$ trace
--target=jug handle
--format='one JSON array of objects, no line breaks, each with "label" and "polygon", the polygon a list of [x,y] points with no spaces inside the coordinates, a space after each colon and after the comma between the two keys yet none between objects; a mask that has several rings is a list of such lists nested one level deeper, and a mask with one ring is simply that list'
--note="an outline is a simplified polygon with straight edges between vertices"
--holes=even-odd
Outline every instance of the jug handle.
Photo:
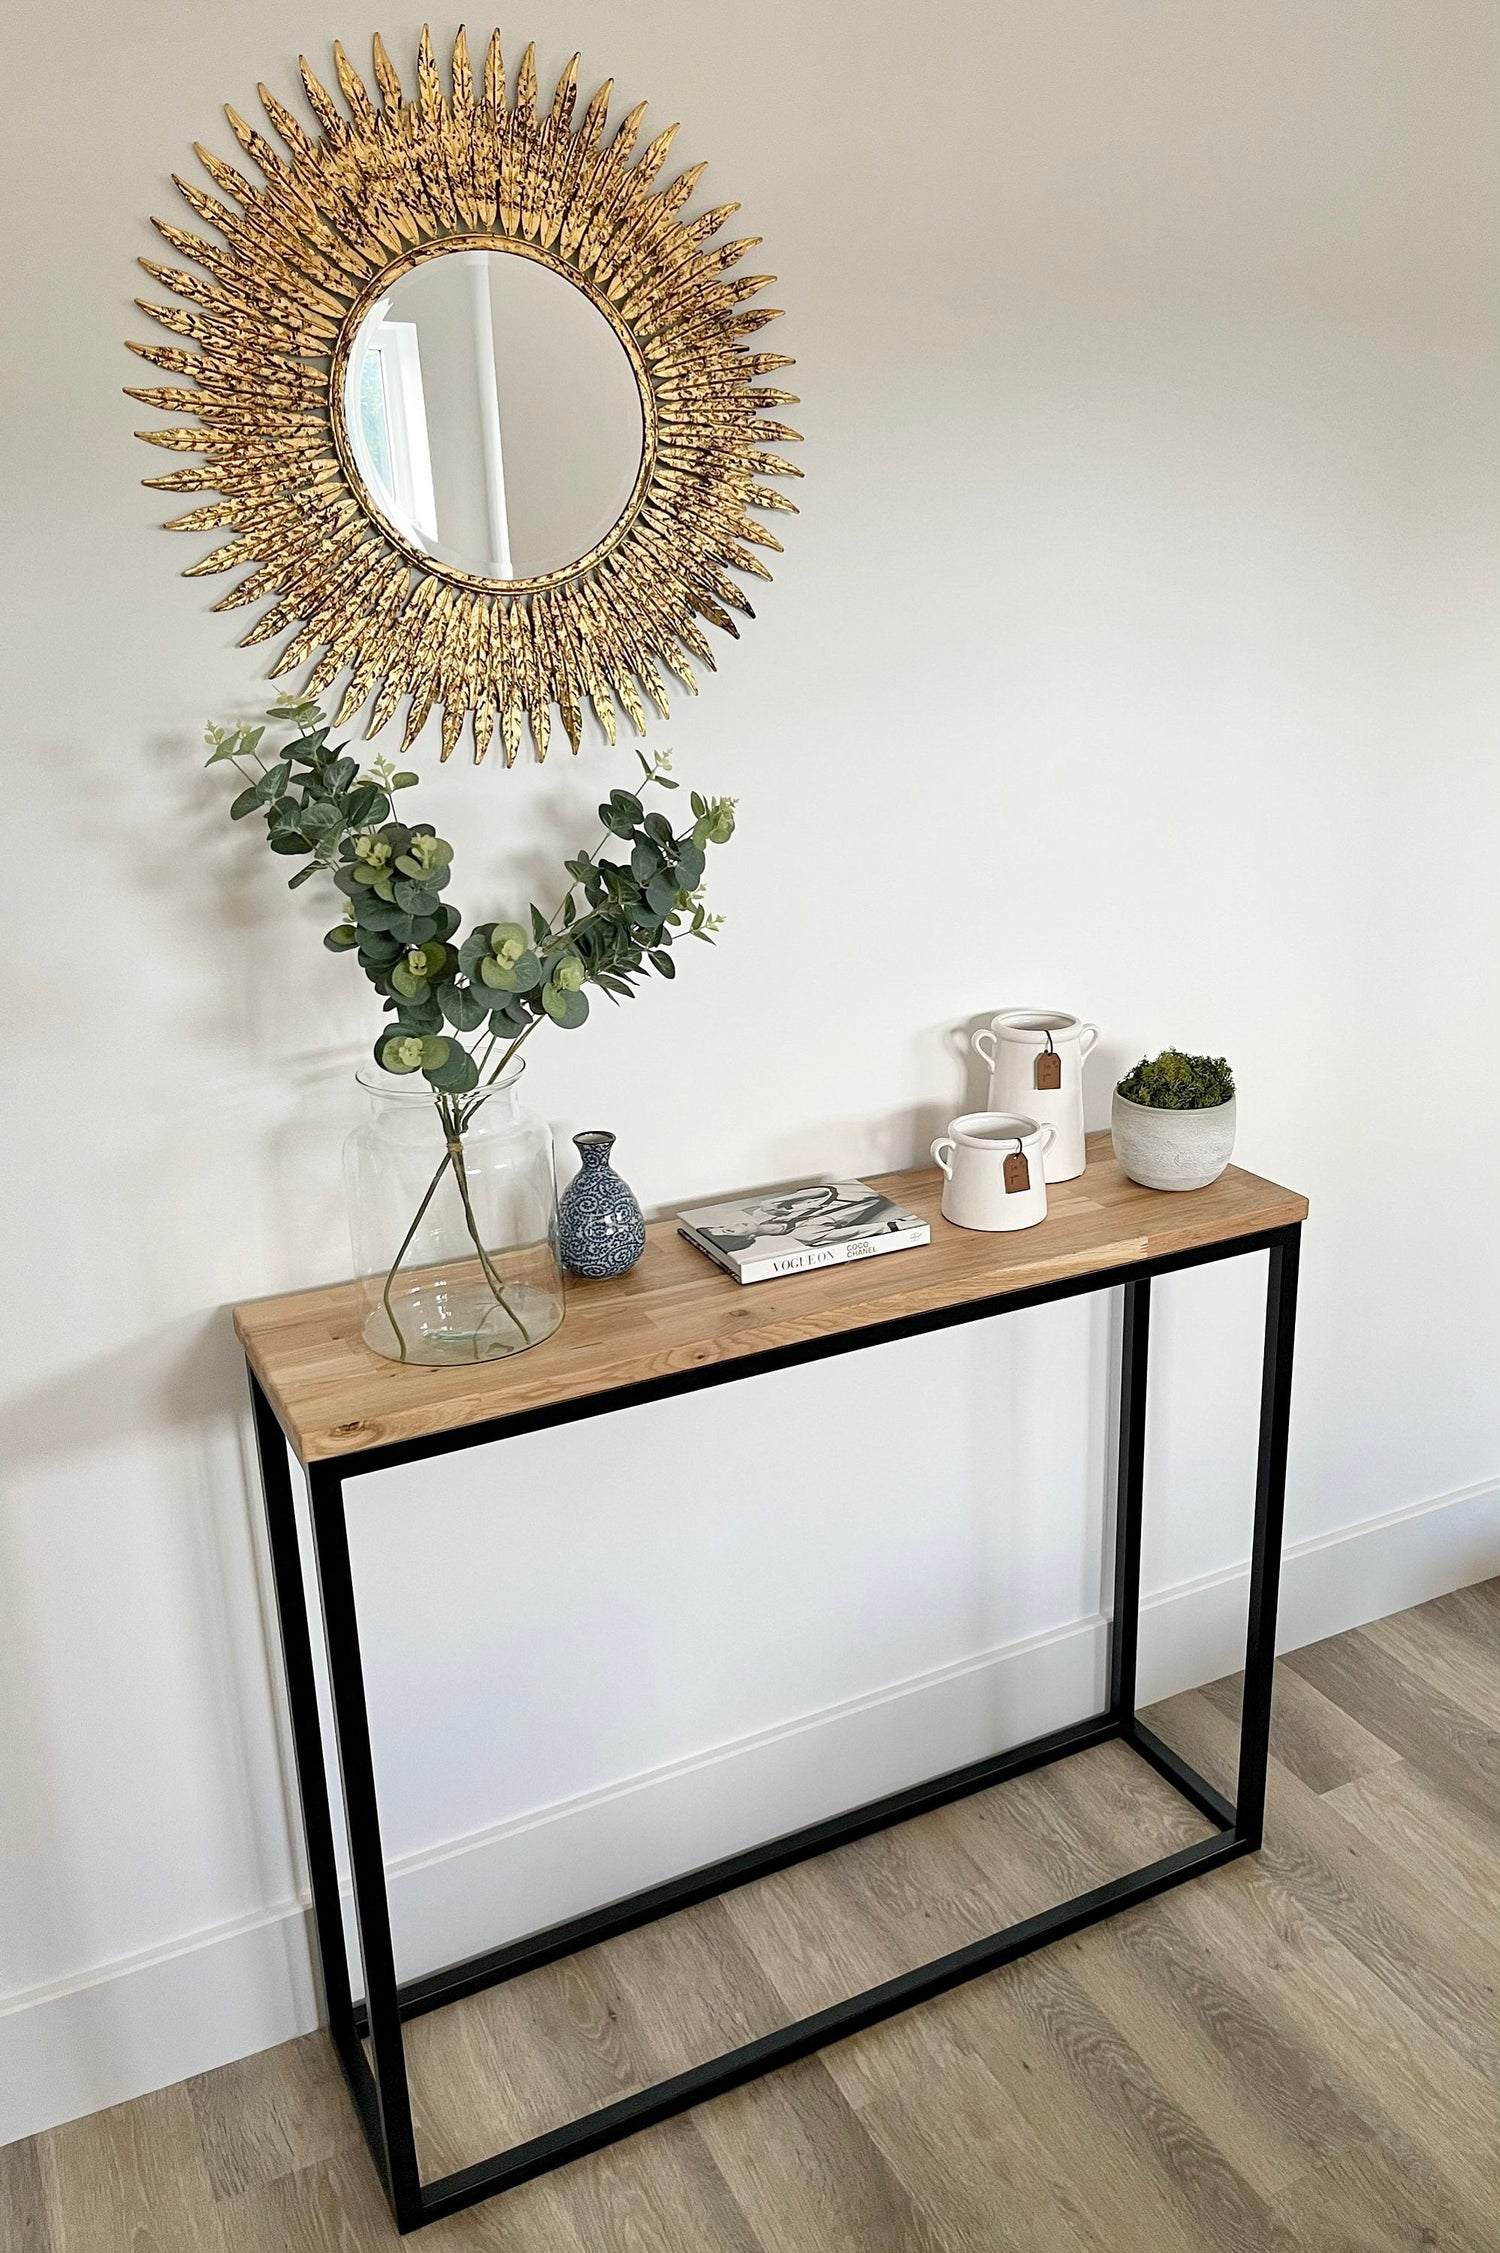
[{"label": "jug handle", "polygon": [[[951,1137],[940,1137],[932,1143],[930,1155],[948,1180],[952,1180],[951,1154],[955,1146]],[[949,1157],[944,1157],[943,1152],[949,1153]]]},{"label": "jug handle", "polygon": [[986,1027],[976,1030],[971,1037],[971,1045],[974,1051],[993,1073],[996,1064],[995,1051],[995,1036],[992,1029]]},{"label": "jug handle", "polygon": [[1098,1027],[1087,1024],[1080,1028],[1080,1062],[1087,1058],[1099,1040]]}]

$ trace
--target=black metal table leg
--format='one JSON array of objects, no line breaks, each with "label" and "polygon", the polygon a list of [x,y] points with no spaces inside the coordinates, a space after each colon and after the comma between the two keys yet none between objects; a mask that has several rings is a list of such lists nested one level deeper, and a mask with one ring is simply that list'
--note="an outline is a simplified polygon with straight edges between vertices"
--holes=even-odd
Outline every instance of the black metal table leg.
[{"label": "black metal table leg", "polygon": [[287,1447],[283,1433],[252,1371],[250,1389],[310,1886],[324,2006],[331,2034],[341,2053],[357,2047],[311,1645]]},{"label": "black metal table leg", "polygon": [[1263,1843],[1289,1429],[1290,1402],[1301,1230],[1293,1226],[1269,1253],[1256,1492],[1236,1807],[1236,1832],[1253,1851]]},{"label": "black metal table leg", "polygon": [[1122,1725],[1134,1721],[1139,1625],[1145,1443],[1149,1352],[1150,1277],[1125,1284],[1123,1295],[1119,1422],[1117,1445],[1117,1501],[1114,1564],[1114,1598],[1109,1635],[1109,1716]]},{"label": "black metal table leg", "polygon": [[425,2219],[402,2031],[380,1823],[341,1480],[337,1466],[317,1463],[308,1471],[312,1533],[322,1607],[330,1686],[348,1838],[352,1884],[365,1987],[362,2023],[369,2030],[379,2131],[379,2152],[398,2228],[407,2230]]}]

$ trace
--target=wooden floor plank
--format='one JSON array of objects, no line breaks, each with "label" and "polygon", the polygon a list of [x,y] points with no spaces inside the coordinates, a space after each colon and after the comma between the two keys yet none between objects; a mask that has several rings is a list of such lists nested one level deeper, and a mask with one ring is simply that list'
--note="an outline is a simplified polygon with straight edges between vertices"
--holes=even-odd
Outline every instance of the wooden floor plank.
[{"label": "wooden floor plank", "polygon": [[[1279,1766],[1272,1775],[1272,1821],[1258,1867],[1286,1890],[1426,2024],[1434,2040],[1450,2046],[1500,2089],[1500,1951],[1495,1937],[1478,1934],[1441,1896],[1360,1828],[1343,1820],[1333,1800],[1316,1795]],[[1206,1729],[1223,1731],[1214,1764],[1226,1766],[1236,1741],[1235,1726],[1205,1697]]]},{"label": "wooden floor plank", "polygon": [[1500,1735],[1464,1705],[1429,1684],[1359,1630],[1291,1654],[1284,1665],[1360,1716],[1363,1723],[1440,1785],[1451,1798],[1492,1820],[1500,1818]]},{"label": "wooden floor plank", "polygon": [[193,2107],[185,2085],[180,2084],[47,2132],[37,2140],[54,2253],[189,2253],[227,2253],[213,2186],[197,2135]]},{"label": "wooden floor plank", "polygon": [[1471,1613],[1443,1598],[1430,1605],[1370,1624],[1361,1631],[1365,1638],[1491,1730],[1500,1729],[1500,1620],[1481,1628]]},{"label": "wooden floor plank", "polygon": [[1375,2140],[1348,2144],[1293,2187],[1281,2203],[1281,2215],[1308,2253],[1412,2253],[1413,2248],[1436,2248],[1441,2253],[1492,2253],[1500,2244],[1500,2221],[1489,2227],[1462,2212],[1432,2170]]},{"label": "wooden floor plank", "polygon": [[25,2139],[0,2149],[0,2245],[9,2253],[51,2253],[53,2240],[46,2218],[46,2193],[36,2139]]},{"label": "wooden floor plank", "polygon": [[1288,2253],[1289,2239],[1268,2209],[1165,2090],[1049,1951],[951,1997],[952,2014],[1054,2157],[1053,2196],[1069,2198],[1068,2221],[1092,2245],[1164,2253],[1168,2248],[1212,2246],[1236,2253]]},{"label": "wooden floor plank", "polygon": [[[1295,1671],[1286,1667],[1279,1669],[1274,1701],[1274,1756],[1280,1765],[1315,1793],[1324,1793],[1398,1760],[1400,1754]],[[1236,1674],[1205,1688],[1202,1694],[1237,1724],[1240,1712],[1242,1677]]]},{"label": "wooden floor plank", "polygon": [[1471,1808],[1457,1808],[1421,1771],[1400,1760],[1328,1795],[1331,1808],[1404,1865],[1486,1940],[1500,1933],[1500,1821],[1486,1821]]},{"label": "wooden floor plank", "polygon": [[[1500,1755],[1487,1665],[1500,1645],[1500,1582],[1294,1654],[1279,1674],[1265,1851],[671,2122],[431,2228],[413,2241],[436,2253],[1404,2253],[1500,2253]],[[545,2126],[1204,1834],[1204,1821],[1137,1759],[1113,1745],[982,1795],[409,2025],[422,2154],[429,2169],[458,2165]],[[13,2253],[383,2253],[398,2240],[321,2034],[15,2146],[0,2156],[0,2248]],[[1233,1679],[1167,1702],[1149,1717],[1210,1779],[1233,1786],[1239,1688]]]},{"label": "wooden floor plank", "polygon": [[703,2108],[698,2120],[704,2141],[764,2253],[945,2253],[958,2253],[962,2240],[911,2194],[832,2082],[821,2059],[812,2058]]},{"label": "wooden floor plank", "polygon": [[303,2169],[363,2141],[341,2076],[326,2038],[320,2033],[196,2077],[185,2084],[193,2110],[199,2145],[217,2196],[223,2200]]}]

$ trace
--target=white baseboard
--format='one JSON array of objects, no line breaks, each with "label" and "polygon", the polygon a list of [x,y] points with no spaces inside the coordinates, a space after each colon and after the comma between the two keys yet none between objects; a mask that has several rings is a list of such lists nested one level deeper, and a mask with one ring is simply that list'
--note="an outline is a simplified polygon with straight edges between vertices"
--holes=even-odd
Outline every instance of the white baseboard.
[{"label": "white baseboard", "polygon": [[[1093,1616],[457,1840],[391,1866],[391,1903],[403,1976],[460,1957],[746,1845],[1064,1723],[1103,1701],[1105,1622]],[[317,2023],[304,1904],[292,1902],[0,2003],[0,2143],[8,2142],[289,2039]],[[1278,1647],[1289,1650],[1500,1573],[1500,1485],[1469,1488],[1286,1550]],[[1142,1704],[1232,1672],[1242,1659],[1247,1571],[1240,1567],[1150,1595],[1142,1625]]]}]

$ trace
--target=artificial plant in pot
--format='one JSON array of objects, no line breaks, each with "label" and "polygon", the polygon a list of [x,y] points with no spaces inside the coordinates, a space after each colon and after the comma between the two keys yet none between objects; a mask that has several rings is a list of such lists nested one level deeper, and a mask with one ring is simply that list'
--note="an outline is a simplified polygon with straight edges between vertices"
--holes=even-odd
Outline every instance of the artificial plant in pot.
[{"label": "artificial plant in pot", "polygon": [[[616,788],[599,808],[602,837],[565,863],[565,889],[551,909],[530,903],[522,919],[465,923],[448,898],[455,852],[430,824],[399,819],[394,806],[420,779],[378,758],[366,771],[336,743],[318,705],[288,697],[266,716],[287,738],[272,749],[265,726],[209,727],[210,762],[233,765],[244,785],[229,808],[233,819],[261,816],[270,850],[298,861],[289,887],[320,879],[342,896],[342,917],[324,936],[329,951],[353,954],[386,1015],[360,1082],[373,1101],[373,1118],[351,1136],[346,1155],[356,1262],[365,1295],[365,1341],[392,1360],[441,1363],[495,1359],[540,1342],[562,1319],[550,1134],[516,1099],[524,1046],[541,1024],[576,1030],[589,1016],[591,989],[619,1004],[649,975],[675,976],[671,948],[683,936],[711,942],[719,926],[699,893],[708,846],[727,842],[734,830],[734,801],[690,795],[691,819],[679,829],[637,793]],[[638,755],[644,790],[676,791],[668,754]]]},{"label": "artificial plant in pot", "polygon": [[1115,1153],[1130,1179],[1158,1190],[1188,1190],[1207,1186],[1225,1170],[1233,1150],[1236,1120],[1234,1077],[1226,1060],[1166,1049],[1152,1059],[1143,1059],[1116,1084],[1112,1110],[1112,1139]]}]

